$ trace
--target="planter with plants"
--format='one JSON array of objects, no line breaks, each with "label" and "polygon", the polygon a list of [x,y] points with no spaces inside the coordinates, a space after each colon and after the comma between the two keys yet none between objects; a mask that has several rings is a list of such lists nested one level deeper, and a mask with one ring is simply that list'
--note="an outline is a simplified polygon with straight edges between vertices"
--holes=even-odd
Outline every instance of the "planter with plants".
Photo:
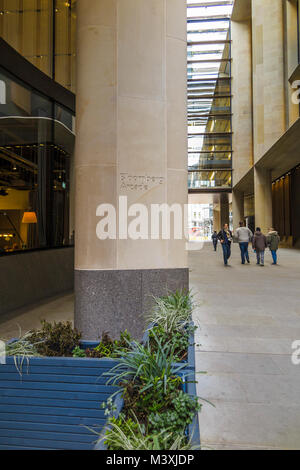
[{"label": "planter with plants", "polygon": [[109,377],[108,384],[118,385],[123,390],[117,393],[116,403],[110,398],[105,411],[109,416],[107,426],[101,434],[96,449],[101,450],[147,450],[200,448],[200,442],[198,414],[201,408],[196,393],[194,352],[188,350],[194,350],[194,326],[191,322],[191,316],[193,307],[190,294],[177,293],[155,300],[155,307],[147,319],[151,322],[141,344],[132,341],[129,349],[120,359],[118,364],[107,374]]},{"label": "planter with plants", "polygon": [[187,368],[191,369],[195,369],[195,331],[197,330],[191,318],[194,307],[193,297],[190,292],[186,293],[177,292],[160,298],[154,298],[154,306],[147,318],[149,325],[145,332],[143,339],[143,344],[150,340],[152,342],[153,332],[164,342],[170,341],[176,345],[176,352],[180,362],[185,363]]},{"label": "planter with plants", "polygon": [[9,341],[6,345],[6,364],[0,365],[0,449],[94,449],[95,436],[90,432],[89,427],[95,427],[101,430],[105,424],[107,419],[105,412],[99,405],[106,399],[119,388],[106,384],[107,378],[103,375],[118,363],[117,350],[121,352],[127,347],[131,337],[125,331],[119,341],[112,341],[105,333],[100,343],[81,342],[81,334],[68,323],[53,323],[42,322],[41,329],[30,332],[17,339]]},{"label": "planter with plants", "polygon": [[[42,327],[6,344],[7,364],[0,366],[0,449],[118,449],[182,449],[199,446],[198,413],[201,407],[196,396],[194,363],[190,362],[194,328],[190,322],[192,307],[184,308],[191,299],[177,293],[161,299],[157,299],[149,320],[152,324],[142,344],[133,340],[127,332],[122,333],[119,340],[113,341],[105,332],[100,343],[81,341],[81,334],[68,323],[42,323]],[[103,436],[95,447],[95,434]],[[101,403],[107,404],[101,409]]]},{"label": "planter with plants", "polygon": [[[174,345],[170,342],[163,344],[154,333],[154,340],[153,344],[142,345],[136,342],[132,343],[131,348],[113,369],[104,375],[109,376],[108,384],[122,386],[121,397],[117,391],[117,405],[111,398],[106,407],[106,413],[110,415],[106,432],[101,437],[97,449],[102,450],[136,450],[181,449],[193,446],[200,446],[197,429],[192,429],[192,424],[197,425],[195,419],[201,407],[195,393],[191,393],[189,382],[194,380],[194,374],[186,369],[185,364],[176,364],[177,358]],[[112,405],[117,406],[117,411]]]}]

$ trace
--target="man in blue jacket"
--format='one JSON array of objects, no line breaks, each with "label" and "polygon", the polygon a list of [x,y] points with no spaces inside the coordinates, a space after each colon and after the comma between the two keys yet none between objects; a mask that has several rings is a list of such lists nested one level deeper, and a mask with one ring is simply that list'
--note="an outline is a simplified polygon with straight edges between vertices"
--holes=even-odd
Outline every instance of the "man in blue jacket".
[{"label": "man in blue jacket", "polygon": [[220,239],[221,245],[223,250],[224,264],[227,268],[228,264],[228,261],[231,256],[231,245],[233,237],[232,238],[232,233],[229,229],[229,228],[228,224],[225,224],[223,228],[219,233],[218,236],[219,241]]}]

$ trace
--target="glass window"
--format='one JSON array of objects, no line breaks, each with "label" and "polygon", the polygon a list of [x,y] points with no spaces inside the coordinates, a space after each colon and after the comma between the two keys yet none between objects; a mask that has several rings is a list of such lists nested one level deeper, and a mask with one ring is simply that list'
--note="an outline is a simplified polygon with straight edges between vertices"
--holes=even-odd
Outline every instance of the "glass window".
[{"label": "glass window", "polygon": [[70,167],[74,143],[74,135],[70,129],[73,117],[70,112],[60,107],[45,97],[36,93],[0,70],[0,83],[5,83],[3,95],[0,102],[0,252],[6,252],[44,247],[60,246],[69,244],[69,209]]},{"label": "glass window", "polygon": [[24,0],[21,2],[18,0],[0,0],[0,36],[28,60],[46,74],[52,77],[52,13],[52,0]]},{"label": "glass window", "polygon": [[76,0],[0,0],[0,36],[35,66],[65,87],[75,92],[75,64],[76,42]]},{"label": "glass window", "polygon": [[188,166],[190,170],[211,169],[216,169],[231,168],[231,162],[232,156],[231,152],[217,151],[209,152],[202,152],[194,153],[190,152],[188,158]]},{"label": "glass window", "polygon": [[215,189],[227,189],[231,188],[231,171],[189,171],[189,189],[192,190]]},{"label": "glass window", "polygon": [[76,18],[75,7],[76,3],[75,0],[56,0],[55,5],[55,80],[67,88],[75,92],[75,63],[76,41]]},{"label": "glass window", "polygon": [[52,102],[47,98],[37,93],[25,86],[7,73],[8,72],[3,73],[0,68],[0,82],[4,85],[3,90],[3,95],[0,107],[0,116],[17,116],[30,117],[34,116],[41,117],[52,117]]},{"label": "glass window", "polygon": [[231,74],[230,17],[234,2],[219,3],[207,0],[202,2],[188,1],[188,143],[189,189],[196,189],[203,190],[208,189],[231,188],[232,151],[231,98]]},{"label": "glass window", "polygon": [[71,112],[62,106],[57,104],[55,106],[55,119],[61,122],[62,123],[73,132],[75,131],[74,126],[75,121],[74,116]]}]

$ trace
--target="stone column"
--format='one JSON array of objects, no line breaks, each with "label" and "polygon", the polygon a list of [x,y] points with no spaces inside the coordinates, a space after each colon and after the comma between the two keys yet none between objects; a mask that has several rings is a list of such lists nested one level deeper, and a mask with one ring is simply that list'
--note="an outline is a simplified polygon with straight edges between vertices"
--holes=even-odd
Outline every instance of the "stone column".
[{"label": "stone column", "polygon": [[228,193],[221,193],[220,198],[220,218],[221,226],[222,228],[225,224],[229,224],[229,198]]},{"label": "stone column", "polygon": [[221,222],[220,203],[220,194],[214,194],[213,197],[213,229],[218,232],[221,230]]},{"label": "stone column", "polygon": [[241,22],[232,21],[231,36],[232,34],[232,126],[233,131],[232,142],[234,152],[233,157],[233,187],[237,184],[253,165],[253,149],[252,108],[252,55],[251,32],[251,20],[239,21]]},{"label": "stone column", "polygon": [[285,91],[284,70],[284,53],[283,4],[282,0],[252,0],[252,48],[253,70],[253,126],[254,160],[255,164],[261,158],[284,133],[286,129],[285,124]]},{"label": "stone column", "polygon": [[220,210],[220,206],[218,205],[219,206],[214,206],[213,213],[213,229],[218,232],[221,230],[221,225]]},{"label": "stone column", "polygon": [[244,219],[244,193],[241,192],[236,190],[233,190],[232,199],[233,223],[233,226],[234,230],[239,227],[239,222],[243,221]]},{"label": "stone column", "polygon": [[272,184],[271,171],[263,168],[257,168],[257,166],[254,170],[254,185],[255,207],[255,223],[256,227],[260,227],[264,233],[268,233],[268,229],[272,227]]},{"label": "stone column", "polygon": [[[126,239],[126,223],[116,220],[116,239],[99,240],[95,230],[102,219],[99,208],[100,204],[111,204],[116,211],[118,220],[120,196],[127,197],[128,208],[137,203],[142,204],[150,211],[151,204],[187,204],[186,32],[186,0],[79,0],[77,4],[78,20],[76,173],[76,231],[75,284],[76,297],[75,323],[86,339],[98,339],[103,331],[109,331],[114,338],[126,328],[136,337],[140,337],[145,325],[143,315],[149,308],[152,295],[162,295],[168,290],[188,288],[188,272],[185,239],[156,239],[151,235],[149,215],[149,239]],[[128,222],[134,221],[134,207]]]}]

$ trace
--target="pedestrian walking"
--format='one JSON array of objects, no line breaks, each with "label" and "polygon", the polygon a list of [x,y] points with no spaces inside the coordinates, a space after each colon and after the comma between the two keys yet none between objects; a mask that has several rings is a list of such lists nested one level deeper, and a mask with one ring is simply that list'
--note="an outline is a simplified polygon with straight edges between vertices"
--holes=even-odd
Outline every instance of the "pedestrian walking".
[{"label": "pedestrian walking", "polygon": [[277,231],[273,228],[271,228],[267,236],[267,243],[272,255],[273,262],[272,265],[277,265],[278,258],[277,253],[279,247],[280,237]]},{"label": "pedestrian walking", "polygon": [[229,229],[229,228],[228,224],[225,224],[223,228],[219,233],[218,235],[218,239],[220,240],[222,247],[224,260],[224,264],[227,268],[228,264],[228,261],[231,256],[231,246],[232,240],[233,238],[232,233]]},{"label": "pedestrian walking", "polygon": [[235,237],[239,245],[241,253],[241,259],[243,266],[247,260],[248,265],[249,263],[250,265],[249,249],[249,243],[252,241],[253,235],[252,231],[247,227],[245,226],[244,222],[240,222],[239,224],[239,228],[236,229],[235,233]]},{"label": "pedestrian walking", "polygon": [[213,245],[215,253],[217,251],[218,241],[218,235],[216,231],[215,230],[212,236]]},{"label": "pedestrian walking", "polygon": [[266,236],[262,233],[261,228],[258,227],[254,235],[252,243],[254,249],[256,253],[257,259],[257,265],[265,266],[264,265],[264,259],[265,251],[267,247],[267,240]]}]

